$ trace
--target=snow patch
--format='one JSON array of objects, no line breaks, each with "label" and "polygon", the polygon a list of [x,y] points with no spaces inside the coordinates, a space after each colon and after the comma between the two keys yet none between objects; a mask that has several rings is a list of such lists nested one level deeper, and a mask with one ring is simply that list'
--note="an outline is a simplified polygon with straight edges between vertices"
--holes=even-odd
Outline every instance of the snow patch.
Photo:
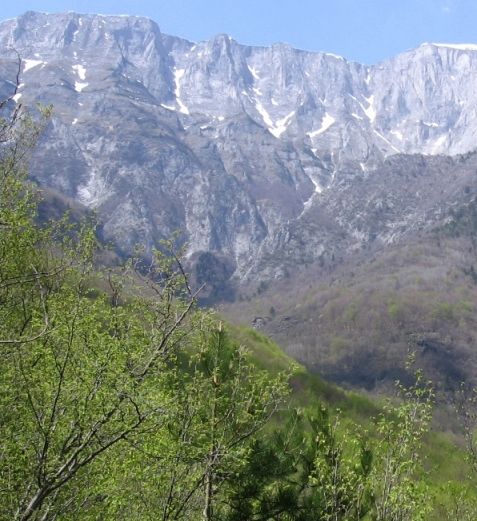
[{"label": "snow patch", "polygon": [[72,125],[76,125],[78,121],[78,118],[74,118],[73,122],[72,120]]},{"label": "snow patch", "polygon": [[162,104],[159,105],[164,108],[171,111],[175,111],[177,109],[173,106],[172,106],[160,103]]},{"label": "snow patch", "polygon": [[18,91],[12,98],[12,100],[16,103],[18,103],[21,97],[22,97],[22,93],[18,93]]},{"label": "snow patch", "polygon": [[295,114],[295,111],[292,111],[286,116],[275,123],[274,129],[269,129],[271,133],[275,135],[278,139],[282,133],[286,131],[287,128]]},{"label": "snow patch", "polygon": [[307,176],[314,186],[314,190],[311,195],[303,204],[303,209],[301,213],[298,218],[301,218],[307,211],[311,206],[315,197],[323,192],[323,188],[322,187],[319,183],[313,176],[307,173]]},{"label": "snow patch", "polygon": [[438,128],[439,126],[439,124],[434,122],[424,122],[423,120],[422,124],[426,126],[434,128]]},{"label": "snow patch", "polygon": [[81,93],[89,84],[90,83],[84,82],[77,82],[76,80],[75,84],[75,88],[76,92]]},{"label": "snow patch", "polygon": [[256,101],[255,105],[257,110],[260,114],[262,116],[264,123],[268,126],[266,127],[271,127],[275,126],[270,116],[260,101]]},{"label": "snow patch", "polygon": [[24,73],[31,69],[40,65],[45,65],[43,64],[47,63],[41,60],[24,59],[23,61],[24,63],[24,67],[23,71]]},{"label": "snow patch", "polygon": [[72,68],[82,81],[86,79],[86,69],[83,65],[79,64],[75,64],[77,65],[73,65]]},{"label": "snow patch", "polygon": [[189,109],[185,105],[180,98],[180,82],[183,77],[185,73],[185,69],[178,69],[174,68],[175,93],[177,103],[179,107],[179,111],[184,114],[188,115],[190,114]]},{"label": "snow patch", "polygon": [[335,118],[330,115],[326,112],[322,120],[321,126],[320,129],[310,132],[306,134],[312,139],[323,133],[329,129],[335,122]]},{"label": "snow patch", "polygon": [[269,114],[263,106],[260,101],[256,101],[255,107],[262,117],[264,122],[268,129],[271,134],[278,138],[285,132],[292,119],[295,114],[295,111],[293,111],[283,118],[278,120],[274,123]]},{"label": "snow patch", "polygon": [[346,61],[345,60],[342,56],[332,53],[326,52],[325,55],[328,56],[329,56],[342,61]]},{"label": "snow patch", "polygon": [[376,111],[373,105],[374,103],[374,95],[372,95],[368,98],[365,97],[365,99],[368,104],[368,108],[364,108],[361,104],[361,106],[364,112],[370,121],[371,123],[375,121],[376,117]]},{"label": "snow patch", "polygon": [[273,98],[271,98],[271,102],[273,106],[277,106],[279,105],[277,101]]},{"label": "snow patch", "polygon": [[225,117],[223,116],[219,116],[216,118],[220,121],[224,121]]},{"label": "snow patch", "polygon": [[351,115],[355,118],[359,120],[363,120],[363,118],[355,113],[351,113]]},{"label": "snow patch", "polygon": [[465,43],[459,44],[437,43],[431,43],[431,45],[438,47],[444,48],[448,48],[465,51],[477,51],[477,44],[463,44]]},{"label": "snow patch", "polygon": [[258,74],[258,72],[255,68],[248,66],[248,68],[253,77],[258,80],[260,78]]},{"label": "snow patch", "polygon": [[315,193],[321,194],[323,192],[323,188],[321,186],[314,178],[310,176],[311,177],[309,177],[313,184],[315,188]]}]

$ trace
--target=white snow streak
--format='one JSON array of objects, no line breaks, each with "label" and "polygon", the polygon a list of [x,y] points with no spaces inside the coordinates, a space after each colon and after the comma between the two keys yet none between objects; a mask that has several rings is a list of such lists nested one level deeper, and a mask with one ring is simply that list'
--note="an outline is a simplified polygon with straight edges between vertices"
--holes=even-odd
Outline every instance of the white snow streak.
[{"label": "white snow streak", "polygon": [[262,117],[264,122],[267,126],[268,127],[273,127],[274,125],[269,114],[268,113],[265,109],[260,101],[256,101],[256,108]]},{"label": "white snow streak", "polygon": [[325,55],[335,58],[342,61],[346,61],[345,60],[342,56],[332,53],[326,52]]},{"label": "white snow streak", "polygon": [[458,44],[438,43],[434,43],[430,44],[433,45],[437,47],[450,48],[458,50],[469,51],[477,51],[477,44]]},{"label": "white snow streak", "polygon": [[15,103],[18,103],[22,95],[22,93],[16,93],[12,98]]},{"label": "white snow streak", "polygon": [[374,95],[372,95],[368,98],[365,98],[368,104],[368,108],[364,108],[362,105],[362,108],[364,112],[370,121],[371,123],[375,121],[376,117],[376,111],[374,107],[373,108],[374,100]]},{"label": "white snow streak", "polygon": [[255,105],[257,110],[262,117],[264,122],[268,129],[271,134],[278,138],[285,132],[291,120],[295,114],[295,111],[293,111],[283,118],[274,123],[269,114],[264,107],[261,102],[257,100]]},{"label": "white snow streak", "polygon": [[258,72],[255,68],[248,66],[248,68],[253,77],[258,80],[260,78],[258,74]]},{"label": "white snow streak", "polygon": [[323,190],[323,189],[319,183],[312,177],[311,176],[309,177],[313,184],[315,188],[315,193],[321,194]]},{"label": "white snow streak", "polygon": [[319,183],[314,179],[312,175],[307,175],[308,177],[310,181],[311,181],[315,188],[311,195],[303,204],[303,209],[300,215],[299,214],[299,218],[309,209],[312,204],[315,197],[323,192],[323,189]]},{"label": "white snow streak", "polygon": [[72,68],[78,75],[81,80],[85,80],[86,78],[86,69],[83,65],[79,64],[75,65],[73,65]]},{"label": "white snow streak", "polygon": [[389,145],[390,145],[393,150],[398,153],[400,153],[400,150],[393,145],[392,143],[376,130],[373,130],[374,133]]},{"label": "white snow streak", "polygon": [[75,82],[75,90],[80,93],[90,84],[86,82]]},{"label": "white snow streak", "polygon": [[273,129],[269,129],[271,133],[277,137],[278,139],[282,133],[286,131],[287,128],[295,114],[295,111],[291,111],[288,115],[281,119],[276,122],[274,127]]},{"label": "white snow streak", "polygon": [[171,111],[175,111],[177,109],[173,106],[171,106],[164,104],[160,104],[162,107],[166,109]]},{"label": "white snow streak", "polygon": [[[368,105],[367,109],[354,95],[348,94],[353,100],[357,102],[361,109],[370,121],[372,124],[376,117],[376,111],[374,107],[374,95],[372,95],[368,98],[364,97]],[[352,116],[358,119],[364,119],[352,112]],[[366,83],[369,82],[365,79]]]},{"label": "white snow streak", "polygon": [[184,114],[188,115],[190,114],[189,110],[185,105],[180,98],[180,82],[185,73],[185,69],[174,69],[175,91],[176,100],[179,107],[179,111]]},{"label": "white snow streak", "polygon": [[72,120],[72,125],[76,125],[77,121],[78,123],[78,118],[74,118],[73,122]]},{"label": "white snow streak", "polygon": [[329,129],[334,123],[335,122],[335,118],[330,115],[326,112],[322,120],[322,123],[320,129],[310,132],[306,134],[312,139],[323,133]]},{"label": "white snow streak", "polygon": [[24,65],[23,73],[24,72],[26,72],[31,69],[39,65],[45,64],[45,62],[41,60],[39,60],[25,59],[24,61],[23,59]]}]

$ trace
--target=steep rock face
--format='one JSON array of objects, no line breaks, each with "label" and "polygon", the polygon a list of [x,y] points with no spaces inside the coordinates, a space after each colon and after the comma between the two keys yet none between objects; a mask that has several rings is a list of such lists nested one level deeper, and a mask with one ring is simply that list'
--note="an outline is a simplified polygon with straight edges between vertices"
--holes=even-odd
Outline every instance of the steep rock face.
[{"label": "steep rock face", "polygon": [[375,108],[377,129],[401,151],[409,153],[448,154],[464,153],[475,148],[475,134],[477,109],[475,80],[477,68],[477,45],[466,45],[424,44],[417,49],[405,53],[374,68],[370,77],[370,87],[373,92],[373,104]]},{"label": "steep rock face", "polygon": [[[413,160],[399,157],[398,153],[454,154],[473,150],[477,123],[477,98],[474,93],[477,74],[477,47],[427,44],[375,66],[360,65],[331,54],[304,52],[279,43],[268,48],[242,46],[225,34],[197,44],[163,34],[153,21],[138,17],[28,13],[19,18],[0,23],[0,94],[5,97],[12,93],[15,71],[14,49],[22,56],[21,85],[12,103],[52,103],[56,110],[33,161],[32,173],[35,178],[100,213],[106,238],[114,241],[120,250],[129,251],[139,242],[151,248],[178,229],[183,231],[191,261],[203,266],[207,257],[226,280],[283,276],[286,265],[314,262],[324,255],[345,255],[373,241],[392,242],[411,230],[416,208],[390,193],[381,204],[393,204],[392,220],[368,209],[376,202],[372,191],[381,169],[405,170]],[[415,196],[417,208],[424,193],[414,188],[414,180],[391,176],[394,181],[381,189],[391,191],[404,181]],[[366,190],[357,192],[354,179],[363,179]],[[422,218],[425,225],[433,220],[429,212]],[[384,159],[395,154],[394,164]],[[437,205],[452,204],[441,198]]]}]

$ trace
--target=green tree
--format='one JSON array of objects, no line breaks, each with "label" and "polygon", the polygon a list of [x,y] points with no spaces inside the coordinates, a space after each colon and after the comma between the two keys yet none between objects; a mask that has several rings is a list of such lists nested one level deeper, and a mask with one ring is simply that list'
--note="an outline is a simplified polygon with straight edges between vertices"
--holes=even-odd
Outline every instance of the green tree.
[{"label": "green tree", "polygon": [[375,509],[374,520],[379,521],[415,521],[424,519],[431,510],[429,491],[422,477],[422,457],[421,453],[423,438],[429,429],[433,405],[433,392],[429,383],[424,382],[421,371],[416,371],[416,383],[408,388],[398,384],[400,404],[396,405],[388,401],[377,423],[378,440],[375,450],[375,462],[373,474],[375,501]]},{"label": "green tree", "polygon": [[[361,520],[370,510],[371,497],[369,476],[372,468],[372,453],[367,443],[358,436],[340,433],[340,412],[336,414],[335,418],[331,419],[327,409],[321,408],[317,417],[312,423],[316,438],[317,446],[314,469],[312,475],[312,482],[315,492],[314,508],[317,518],[324,521]],[[346,442],[342,439],[346,436]]]},{"label": "green tree", "polygon": [[[156,254],[147,275],[148,286],[134,287],[135,281],[141,276],[138,271],[128,277],[135,267],[131,262],[121,278],[108,274],[105,278],[110,288],[101,294],[91,290],[91,278],[100,276],[94,269],[95,236],[93,228],[87,224],[73,228],[66,219],[42,226],[37,223],[36,214],[38,191],[26,178],[25,162],[26,152],[39,132],[39,125],[26,116],[16,112],[9,121],[1,121],[0,201],[0,361],[2,368],[0,379],[0,440],[0,520],[52,519],[73,509],[79,503],[92,501],[86,486],[78,489],[77,485],[89,472],[92,465],[114,446],[167,422],[169,408],[167,382],[169,360],[189,331],[186,319],[194,306],[195,296],[189,292],[182,267],[173,259]],[[128,286],[127,295],[123,295],[124,284]],[[148,290],[153,296],[142,296]]]},{"label": "green tree", "polygon": [[[135,445],[130,447],[129,462],[124,469],[127,473],[120,477],[116,490],[118,498],[130,494],[134,499],[118,505],[114,513],[115,517],[146,518],[167,520],[192,519],[225,519],[230,484],[245,466],[252,446],[277,409],[283,403],[288,390],[285,375],[274,377],[255,366],[249,352],[243,347],[229,338],[222,324],[206,313],[196,313],[194,331],[189,340],[189,347],[178,358],[178,369],[171,372],[169,385],[174,403],[166,428],[156,430]],[[137,501],[140,494],[142,501]]]}]

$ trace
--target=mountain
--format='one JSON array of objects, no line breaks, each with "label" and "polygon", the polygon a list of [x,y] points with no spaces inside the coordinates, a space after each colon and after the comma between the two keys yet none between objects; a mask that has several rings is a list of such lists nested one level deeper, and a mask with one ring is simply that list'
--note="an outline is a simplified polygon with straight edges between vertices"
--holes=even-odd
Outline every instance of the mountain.
[{"label": "mountain", "polygon": [[[94,209],[100,219],[102,236],[122,255],[142,243],[149,251],[179,230],[194,283],[206,283],[204,303],[233,302],[222,310],[229,317],[261,327],[308,367],[340,383],[374,389],[388,386],[402,374],[409,345],[417,348],[419,361],[447,391],[463,380],[473,381],[477,360],[473,347],[477,329],[472,316],[477,306],[475,253],[477,232],[477,156],[474,152],[477,132],[477,45],[428,43],[371,67],[332,54],[305,52],[280,43],[267,48],[244,46],[224,34],[199,44],[162,33],[156,23],[144,17],[29,13],[0,24],[0,98],[34,109],[36,102],[54,105],[54,114],[31,160],[31,175],[49,194],[41,212],[47,216],[68,205],[78,213]],[[21,58],[19,87],[15,94],[18,54]]]},{"label": "mountain", "polygon": [[[208,282],[211,294],[219,296],[238,283],[283,278],[290,266],[313,262],[324,256],[345,257],[358,248],[394,242],[429,215],[441,214],[450,203],[448,175],[439,173],[451,160],[437,160],[433,180],[434,199],[414,189],[414,180],[390,175],[392,185],[415,195],[411,206],[389,193],[381,202],[365,193],[357,197],[356,186],[368,186],[383,169],[417,170],[426,157],[412,158],[408,154],[459,154],[473,150],[477,128],[477,98],[473,90],[477,73],[477,46],[426,44],[374,66],[360,65],[328,53],[310,53],[280,43],[268,48],[243,46],[224,34],[199,44],[163,34],[155,22],[142,17],[29,13],[0,24],[0,96],[11,95],[17,66],[13,48],[22,56],[20,87],[13,101],[32,107],[37,102],[54,104],[54,116],[33,159],[32,175],[41,183],[98,212],[103,223],[104,235],[121,251],[131,251],[138,242],[151,248],[181,229],[196,279]],[[394,197],[393,209],[380,221],[371,205],[388,205]]]}]

